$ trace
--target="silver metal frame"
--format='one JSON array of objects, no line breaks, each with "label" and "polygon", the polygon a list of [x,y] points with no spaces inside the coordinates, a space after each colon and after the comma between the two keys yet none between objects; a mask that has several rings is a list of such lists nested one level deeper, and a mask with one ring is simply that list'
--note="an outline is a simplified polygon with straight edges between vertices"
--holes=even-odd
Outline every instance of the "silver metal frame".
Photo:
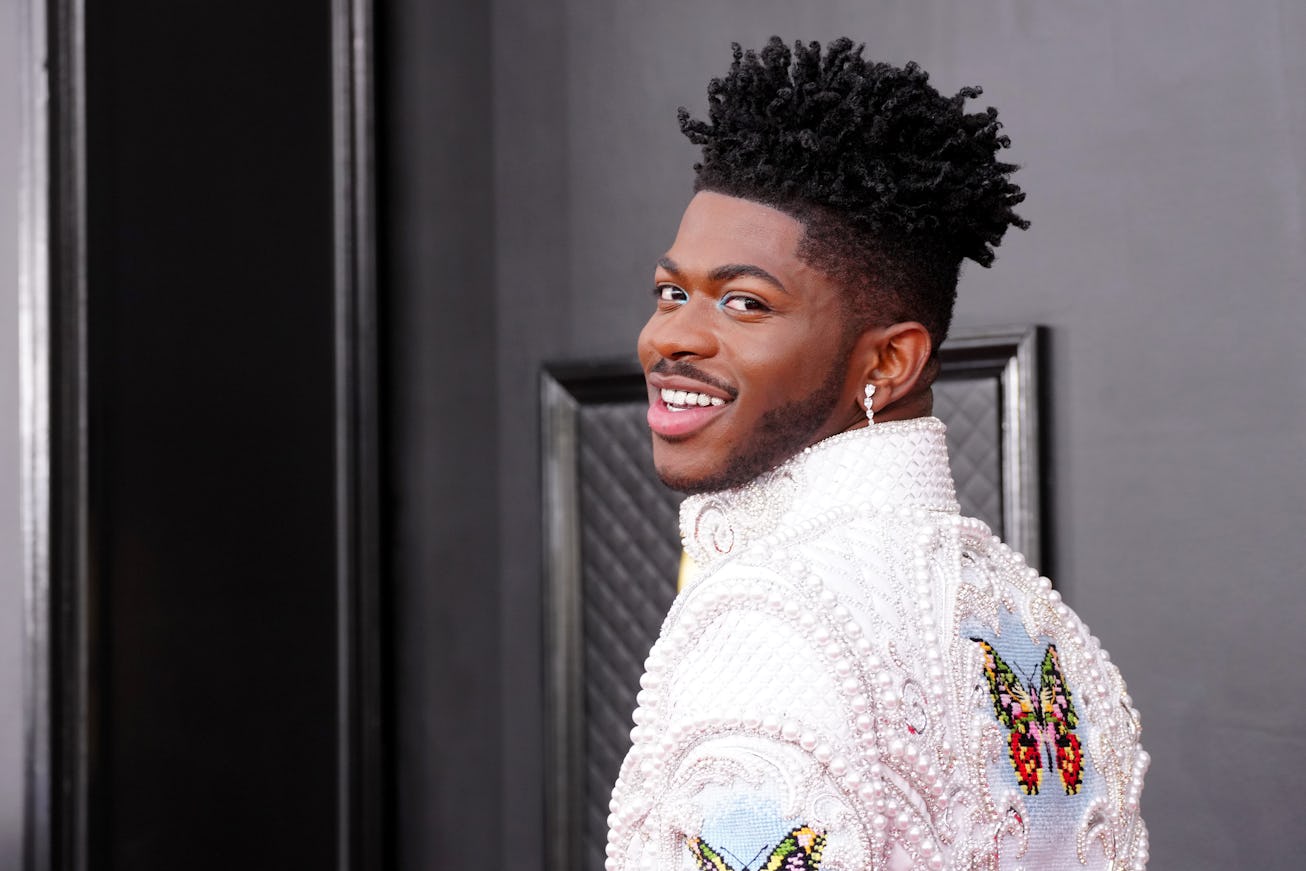
[{"label": "silver metal frame", "polygon": [[546,797],[549,831],[547,865],[548,869],[580,869],[579,809],[582,801],[583,741],[582,730],[576,727],[583,712],[583,683],[581,676],[583,658],[580,543],[578,529],[579,499],[576,469],[578,400],[558,381],[545,372],[541,380],[543,463],[543,510],[546,559],[546,624],[545,628],[548,742]]},{"label": "silver metal frame", "polygon": [[86,195],[85,102],[82,0],[26,0],[21,7],[21,129],[23,164],[20,222],[20,303],[25,601],[25,786],[24,867],[30,871],[87,868],[88,807],[91,776],[88,722],[93,702],[89,676],[90,621],[87,488]]},{"label": "silver metal frame", "polygon": [[[583,635],[580,534],[577,468],[579,412],[588,403],[643,397],[643,378],[635,362],[547,367],[541,377],[542,441],[546,616],[546,694],[548,733],[547,803],[548,867],[552,871],[569,871],[583,866],[583,777],[586,763],[581,722],[584,715]],[[1030,326],[956,330],[940,350],[944,369],[941,377],[996,378],[1001,399],[1003,538],[1037,567],[1042,561],[1038,400],[1039,328]]]},{"label": "silver metal frame", "polygon": [[991,328],[955,330],[940,350],[947,357],[964,355],[987,360],[1000,369],[999,381],[1002,403],[1002,538],[1015,550],[1021,552],[1030,565],[1042,567],[1042,518],[1040,482],[1040,456],[1038,428],[1038,326],[995,326]]},{"label": "silver metal frame", "polygon": [[1000,369],[999,381],[1002,400],[1002,473],[1003,537],[1009,546],[1023,554],[1029,565],[1043,568],[1040,474],[1039,393],[1039,328],[1034,325],[956,330],[940,348],[945,360],[965,355],[974,359],[987,360]]},{"label": "silver metal frame", "polygon": [[46,69],[46,8],[43,0],[27,0],[20,4],[20,108],[21,166],[19,263],[22,480],[21,510],[24,559],[24,799],[23,866],[30,871],[43,871],[50,866],[50,807],[52,799],[49,607],[50,575],[49,531],[50,527],[49,279],[48,124],[49,79]]},{"label": "silver metal frame", "polygon": [[334,181],[335,378],[337,581],[337,806],[338,868],[342,871],[374,871],[385,864],[384,832],[386,763],[383,734],[381,556],[378,335],[376,304],[376,248],[373,68],[373,0],[331,0]]}]

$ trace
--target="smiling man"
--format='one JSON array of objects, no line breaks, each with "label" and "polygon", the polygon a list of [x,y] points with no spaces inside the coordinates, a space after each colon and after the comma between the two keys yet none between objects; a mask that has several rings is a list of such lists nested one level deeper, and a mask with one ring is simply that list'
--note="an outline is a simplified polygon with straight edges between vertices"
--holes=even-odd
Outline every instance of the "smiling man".
[{"label": "smiling man", "polygon": [[775,38],[759,53],[737,51],[729,74],[710,83],[708,122],[681,113],[681,128],[703,151],[695,193],[653,279],[656,308],[640,337],[657,471],[667,484],[690,495],[681,509],[682,536],[698,573],[678,598],[648,659],[628,755],[612,795],[608,848],[609,869],[1027,869],[1138,868],[1147,862],[1147,835],[1137,809],[1148,756],[1140,749],[1138,715],[1104,650],[1052,588],[978,521],[959,516],[941,422],[929,416],[939,346],[948,328],[962,259],[988,266],[1023,197],[997,153],[1007,145],[993,109],[968,114],[963,105],[978,89],[943,98],[920,70],[871,63],[847,40],[787,48]]}]

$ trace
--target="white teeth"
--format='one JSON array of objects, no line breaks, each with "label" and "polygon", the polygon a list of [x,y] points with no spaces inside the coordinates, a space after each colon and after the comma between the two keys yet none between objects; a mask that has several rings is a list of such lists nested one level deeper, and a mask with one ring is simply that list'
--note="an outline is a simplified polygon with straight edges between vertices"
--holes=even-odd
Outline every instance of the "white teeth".
[{"label": "white teeth", "polygon": [[718,407],[726,404],[726,400],[703,393],[669,389],[662,389],[660,393],[662,401],[672,408],[704,407],[711,406]]}]

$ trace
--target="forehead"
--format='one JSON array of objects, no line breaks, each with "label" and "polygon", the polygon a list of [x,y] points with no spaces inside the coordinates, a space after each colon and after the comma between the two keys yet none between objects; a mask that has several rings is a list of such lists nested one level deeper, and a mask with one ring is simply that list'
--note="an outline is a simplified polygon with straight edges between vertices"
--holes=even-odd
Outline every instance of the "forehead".
[{"label": "forehead", "polygon": [[708,270],[723,264],[754,264],[771,271],[794,273],[806,271],[807,267],[796,255],[805,233],[804,225],[791,216],[777,209],[747,200],[711,192],[700,192],[691,200],[683,215],[674,243],[666,254],[681,268],[692,271]]}]

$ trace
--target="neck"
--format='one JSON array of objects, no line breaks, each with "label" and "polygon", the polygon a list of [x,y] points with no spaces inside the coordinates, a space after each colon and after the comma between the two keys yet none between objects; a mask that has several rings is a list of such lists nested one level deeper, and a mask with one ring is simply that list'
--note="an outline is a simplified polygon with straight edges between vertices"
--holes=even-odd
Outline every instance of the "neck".
[{"label": "neck", "polygon": [[877,422],[882,420],[885,422],[911,419],[931,416],[933,412],[933,398],[932,389],[927,388],[917,391],[889,405],[876,415]]}]

